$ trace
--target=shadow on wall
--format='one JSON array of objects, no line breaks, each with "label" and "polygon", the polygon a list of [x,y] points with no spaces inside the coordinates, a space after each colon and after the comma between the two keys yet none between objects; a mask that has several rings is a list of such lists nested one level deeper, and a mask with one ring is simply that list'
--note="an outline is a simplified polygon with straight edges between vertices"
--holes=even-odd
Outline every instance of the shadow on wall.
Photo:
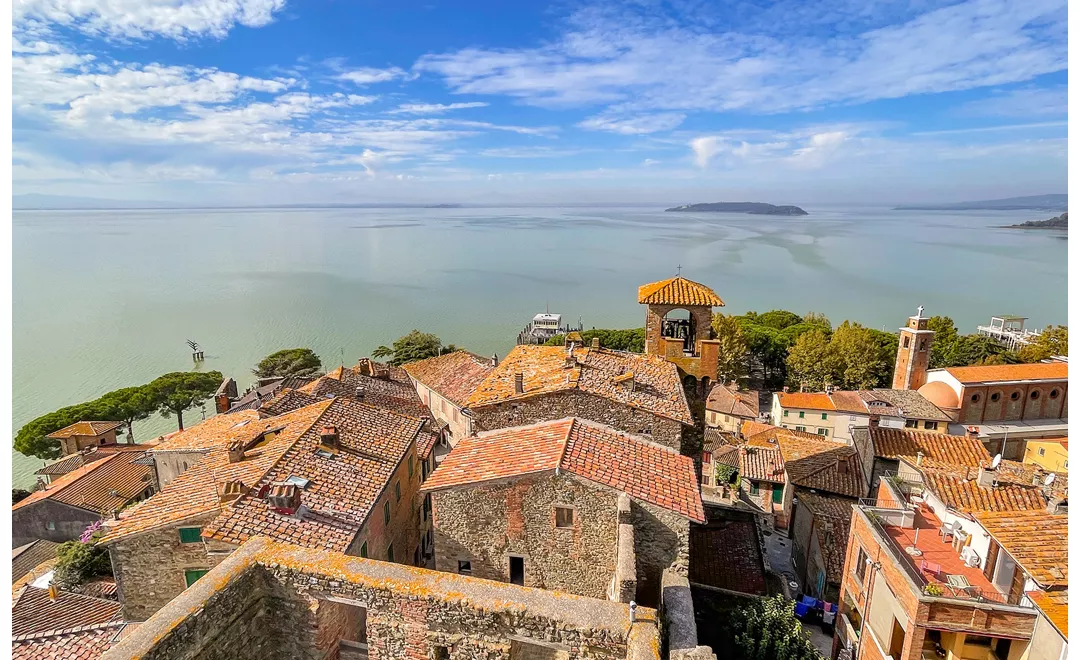
[{"label": "shadow on wall", "polygon": [[[631,504],[632,523],[635,531],[635,548],[638,584],[636,601],[639,605],[656,608],[660,601],[661,577],[664,570],[683,560],[680,551],[688,539],[680,539],[679,535],[671,528],[670,521],[666,522],[634,500]],[[689,522],[682,519],[686,523],[687,535],[689,531]]]}]

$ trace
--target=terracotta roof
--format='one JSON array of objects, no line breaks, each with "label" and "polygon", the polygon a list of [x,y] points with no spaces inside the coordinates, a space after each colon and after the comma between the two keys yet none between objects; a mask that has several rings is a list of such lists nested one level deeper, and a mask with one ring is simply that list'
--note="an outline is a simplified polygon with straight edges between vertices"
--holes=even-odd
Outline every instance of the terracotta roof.
[{"label": "terracotta roof", "polygon": [[692,582],[748,594],[765,595],[767,590],[764,563],[753,520],[732,519],[711,521],[705,525],[690,525],[689,578]]},{"label": "terracotta roof", "polygon": [[[223,508],[221,514],[202,529],[204,537],[235,544],[260,535],[310,548],[346,551],[418,436],[425,421],[359,402],[340,398],[334,400],[321,416],[318,424],[305,431],[261,478],[250,483],[252,491]],[[261,487],[281,483],[294,476],[311,481],[301,491],[301,515],[285,515],[274,510],[267,501],[256,496]],[[329,457],[319,454],[321,429],[327,426],[336,427],[341,451]],[[420,465],[413,465],[418,474]]]},{"label": "terracotta roof", "polygon": [[703,443],[703,450],[708,451],[717,451],[726,445],[733,446],[739,444],[738,440],[733,433],[728,432],[712,427],[706,427],[704,432]]},{"label": "terracotta roof", "polygon": [[798,409],[823,410],[830,411],[837,410],[830,396],[823,393],[788,393],[780,392],[775,394],[777,395],[781,408]]},{"label": "terracotta roof", "polygon": [[639,304],[677,305],[700,306],[724,306],[724,303],[714,291],[705,285],[678,276],[676,277],[639,286],[638,297]]},{"label": "terracotta roof", "polygon": [[978,485],[978,469],[970,468],[971,475],[958,474],[954,471],[930,468],[922,468],[924,485],[950,508],[967,513],[975,511],[1017,511],[1045,509],[1046,500],[1038,489],[1032,486],[1022,486],[1014,484],[1000,484],[996,487],[986,487]]},{"label": "terracotta roof", "polygon": [[247,441],[254,438],[265,430],[265,425],[259,423],[260,419],[259,414],[254,410],[246,410],[226,415],[216,415],[165,438],[153,448],[153,452],[180,451],[205,451],[214,447],[225,446],[234,440]]},{"label": "terracotta roof", "polygon": [[247,434],[249,444],[268,430],[276,429],[280,431],[248,447],[243,460],[230,464],[227,445],[215,445],[196,463],[167,484],[159,493],[121,513],[121,518],[118,522],[106,521],[107,531],[100,542],[108,543],[215,511],[220,508],[218,487],[228,481],[239,481],[247,485],[255,485],[300,436],[316,425],[321,416],[333,402],[326,400],[277,417],[249,422],[256,434]]},{"label": "terracotta roof", "polygon": [[261,416],[277,416],[315,403],[323,399],[313,394],[293,389],[283,389],[270,399],[264,402],[258,409]]},{"label": "terracotta roof", "polygon": [[422,486],[427,491],[475,484],[560,469],[626,493],[632,497],[663,507],[698,522],[705,521],[693,460],[667,448],[596,423],[574,417],[531,425],[485,432],[461,440]]},{"label": "terracotta roof", "polygon": [[740,468],[740,456],[739,447],[732,445],[724,445],[711,452],[713,465],[725,465],[736,468]]},{"label": "terracotta roof", "polygon": [[59,544],[50,540],[39,539],[12,550],[12,580],[13,584],[43,562],[56,558]]},{"label": "terracotta roof", "polygon": [[740,451],[740,476],[755,481],[765,481],[775,483],[786,483],[783,458],[778,448],[769,448],[750,445],[745,447],[745,451]]},{"label": "terracotta roof", "polygon": [[425,427],[419,434],[417,438],[417,446],[416,450],[419,460],[425,460],[430,457],[431,453],[440,438],[439,434]]},{"label": "terracotta roof", "polygon": [[874,449],[875,456],[890,459],[894,459],[904,456],[914,460],[920,451],[928,458],[938,462],[964,466],[978,467],[988,463],[991,457],[978,439],[960,436],[879,427],[870,427],[869,433]]},{"label": "terracotta roof", "polygon": [[739,417],[757,418],[759,411],[759,396],[757,391],[738,391],[727,385],[717,384],[711,389],[706,402],[707,410]]},{"label": "terracotta roof", "polygon": [[74,436],[97,436],[108,432],[123,426],[122,422],[112,421],[80,421],[75,423],[47,435],[46,437],[54,439],[65,439]]},{"label": "terracotta roof", "polygon": [[79,593],[88,596],[110,600],[117,600],[118,591],[116,581],[110,578],[106,578],[89,582],[82,585],[79,589]]},{"label": "terracotta roof", "polygon": [[43,490],[36,491],[13,506],[13,511],[49,499],[97,513],[108,512],[122,507],[152,486],[153,467],[134,462],[142,456],[142,452],[117,452],[76,469],[55,479]]},{"label": "terracotta roof", "polygon": [[31,586],[27,586],[16,600],[12,610],[12,636],[18,636],[110,622],[120,618],[121,605],[117,602],[59,590],[56,600],[50,599],[48,590]]},{"label": "terracotta roof", "polygon": [[819,546],[824,558],[827,578],[830,583],[838,583],[842,581],[845,558],[852,514],[852,506],[856,502],[848,498],[818,493],[800,492],[798,496],[800,505],[805,507],[813,514],[819,537]]},{"label": "terracotta roof", "polygon": [[1035,605],[1066,640],[1068,639],[1068,590],[1040,591],[1030,592],[1026,594]]},{"label": "terracotta roof", "polygon": [[819,436],[780,428],[774,435],[783,458],[785,471],[788,479],[794,485],[854,498],[866,496],[867,486],[862,476],[861,462],[855,448],[840,442],[823,439]]},{"label": "terracotta roof", "polygon": [[1042,587],[1068,586],[1068,515],[1051,514],[1044,510],[1032,511],[1004,512],[978,512],[972,513],[976,520],[1013,559]]},{"label": "terracotta roof", "polygon": [[316,377],[293,377],[282,378],[247,392],[234,402],[227,412],[227,415],[246,410],[259,410],[264,402],[274,397],[282,390],[299,388],[313,381]]},{"label": "terracotta roof", "polygon": [[460,350],[448,354],[406,364],[403,368],[413,378],[459,407],[463,407],[477,387],[495,367],[491,365],[491,360]]},{"label": "terracotta roof", "polygon": [[[1026,486],[1037,486],[1055,497],[1067,498],[1068,488],[1068,473],[1048,471],[1036,464],[1019,462],[1005,459],[1001,461],[997,469],[997,481]],[[1049,487],[1045,486],[1045,480],[1050,474],[1054,474],[1054,479]]]},{"label": "terracotta roof", "polygon": [[1003,382],[1037,380],[1066,380],[1068,376],[1068,364],[1061,362],[1042,363],[970,366],[966,367],[951,367],[943,369],[963,384],[967,385],[990,382]]},{"label": "terracotta roof", "polygon": [[[567,368],[568,349],[555,346],[517,345],[481,383],[466,402],[468,407],[473,408],[550,393],[577,390],[690,425],[693,421],[676,366],[660,357],[605,349],[574,348],[576,363]],[[515,376],[518,372],[523,375],[523,394],[515,394]],[[632,382],[616,383],[615,378],[633,373]]]},{"label": "terracotta roof", "polygon": [[124,634],[127,629],[134,628],[136,624],[127,624],[122,621],[78,628],[71,630],[49,631],[38,634],[26,635],[13,638],[12,645],[12,660],[92,660],[99,657],[112,646],[114,639]]},{"label": "terracotta roof", "polygon": [[369,362],[380,376],[370,376],[363,373],[360,365],[350,368],[341,367],[314,381],[298,389],[298,391],[320,398],[341,397],[362,401],[373,406],[415,417],[431,417],[430,410],[421,400],[407,374],[401,369]]},{"label": "terracotta roof", "polygon": [[[898,413],[902,413],[904,417],[925,420],[948,422],[950,418],[928,399],[917,391],[913,390],[891,389],[875,389],[871,390],[859,390],[859,396],[867,403],[876,400],[884,401]],[[876,408],[868,406],[868,410],[873,412]]]},{"label": "terracotta roof", "polygon": [[740,428],[740,434],[745,438],[749,438],[755,435],[773,428],[777,428],[770,424],[754,421],[744,421]]},{"label": "terracotta roof", "polygon": [[66,474],[71,471],[86,464],[105,458],[113,453],[123,451],[137,451],[141,452],[156,447],[156,443],[129,443],[93,446],[42,467],[35,471],[34,475],[43,475],[54,476]]}]

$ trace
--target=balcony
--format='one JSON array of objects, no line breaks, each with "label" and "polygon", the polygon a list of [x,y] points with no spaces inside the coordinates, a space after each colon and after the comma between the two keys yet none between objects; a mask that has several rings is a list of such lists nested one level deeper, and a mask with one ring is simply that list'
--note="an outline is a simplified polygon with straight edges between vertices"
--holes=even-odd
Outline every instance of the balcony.
[{"label": "balcony", "polygon": [[[861,506],[874,527],[887,541],[886,545],[896,562],[912,580],[924,596],[1009,606],[1007,595],[1000,592],[978,567],[968,567],[954,543],[955,539],[942,533],[942,523],[926,505],[921,503],[912,504],[905,501],[879,501],[871,503],[864,499]],[[1031,608],[1030,604],[1020,606]]]}]

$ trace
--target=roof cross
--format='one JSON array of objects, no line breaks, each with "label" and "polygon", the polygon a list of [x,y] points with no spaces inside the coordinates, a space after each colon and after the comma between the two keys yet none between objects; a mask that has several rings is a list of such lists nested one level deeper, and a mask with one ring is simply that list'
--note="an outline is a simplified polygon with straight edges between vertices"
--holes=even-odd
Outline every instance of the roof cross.
[{"label": "roof cross", "polygon": [[682,268],[681,264],[677,266],[677,277],[681,277],[681,268]]}]

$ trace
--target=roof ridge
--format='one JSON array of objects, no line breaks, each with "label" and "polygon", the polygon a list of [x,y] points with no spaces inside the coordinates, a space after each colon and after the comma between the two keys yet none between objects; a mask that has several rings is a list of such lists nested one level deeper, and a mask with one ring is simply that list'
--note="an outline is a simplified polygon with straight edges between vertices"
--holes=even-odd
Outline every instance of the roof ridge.
[{"label": "roof ridge", "polygon": [[[49,499],[56,495],[86,476],[118,457],[123,456],[124,452],[115,452],[101,459],[85,463],[57,478],[57,482],[71,477],[54,488],[47,487],[43,490],[31,493],[31,497],[26,498],[13,505],[13,510],[23,506],[35,503],[44,499]],[[41,497],[33,498],[36,493],[45,493]]]},{"label": "roof ridge", "polygon": [[568,424],[566,435],[562,442],[562,447],[559,459],[556,465],[556,469],[563,469],[563,465],[565,461],[574,428],[578,422],[577,417],[571,417],[569,426]]}]

